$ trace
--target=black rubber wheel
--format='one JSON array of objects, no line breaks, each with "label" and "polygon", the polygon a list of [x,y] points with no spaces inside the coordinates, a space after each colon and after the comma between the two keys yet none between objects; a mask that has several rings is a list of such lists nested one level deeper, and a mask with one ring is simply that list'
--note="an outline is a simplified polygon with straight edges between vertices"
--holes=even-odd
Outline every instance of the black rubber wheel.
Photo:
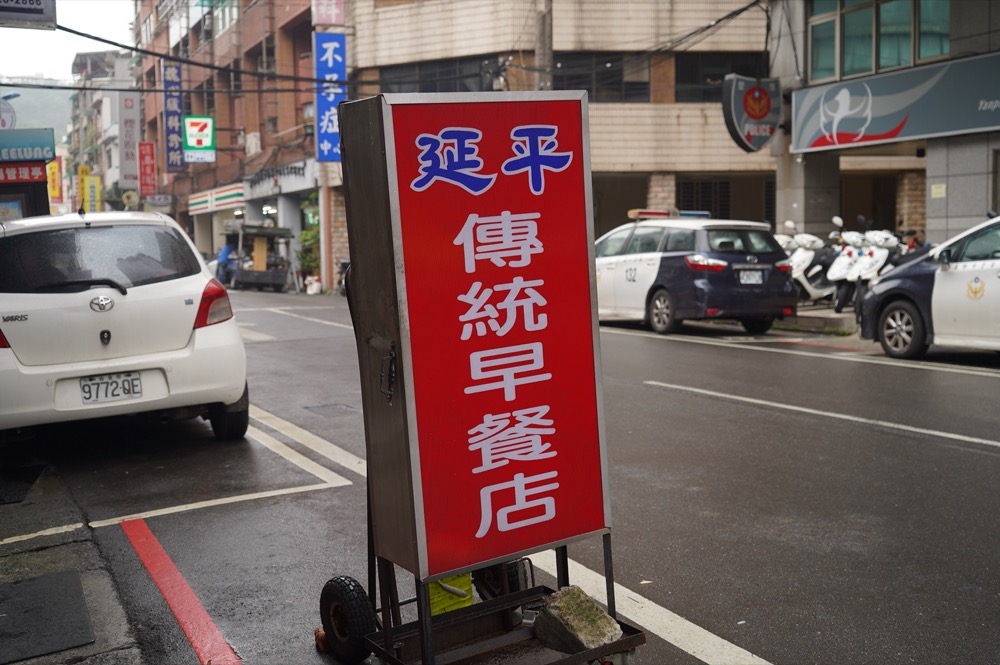
[{"label": "black rubber wheel", "polygon": [[362,663],[372,652],[365,642],[365,636],[377,630],[374,612],[361,584],[349,576],[338,576],[327,581],[322,590],[320,601],[320,611],[327,647],[343,665],[356,665]]},{"label": "black rubber wheel", "polygon": [[219,441],[239,440],[245,437],[249,424],[249,411],[248,388],[245,384],[244,392],[240,400],[236,405],[228,407],[220,404],[212,406],[209,411],[209,419],[215,438]]},{"label": "black rubber wheel", "polygon": [[679,331],[683,322],[675,317],[672,299],[668,292],[661,287],[652,296],[647,307],[647,321],[654,332],[661,334],[667,334]]},{"label": "black rubber wheel", "polygon": [[739,320],[748,334],[755,335],[761,335],[767,333],[774,323],[774,317],[759,317],[755,318],[746,318]]},{"label": "black rubber wheel", "polygon": [[889,304],[883,311],[879,319],[878,333],[880,342],[885,354],[893,358],[906,359],[913,359],[922,356],[928,348],[924,323],[920,314],[915,305],[905,300],[898,300]]},{"label": "black rubber wheel", "polygon": [[833,308],[836,313],[841,313],[850,300],[853,284],[848,282],[840,282],[837,286],[833,300]]}]

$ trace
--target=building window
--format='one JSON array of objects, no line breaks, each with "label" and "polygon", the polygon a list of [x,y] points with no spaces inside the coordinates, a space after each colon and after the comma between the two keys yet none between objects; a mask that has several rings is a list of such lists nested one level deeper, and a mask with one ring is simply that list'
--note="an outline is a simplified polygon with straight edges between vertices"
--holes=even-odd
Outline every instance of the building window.
[{"label": "building window", "polygon": [[810,83],[870,74],[876,72],[911,66],[917,63],[947,56],[949,52],[950,34],[949,16],[950,0],[812,0],[809,5],[808,20]]},{"label": "building window", "polygon": [[648,54],[594,53],[573,52],[569,53],[555,53],[553,59],[553,88],[557,90],[587,90],[590,102],[602,103],[619,102],[649,103],[650,60]]},{"label": "building window", "polygon": [[677,180],[677,195],[678,207],[683,210],[708,211],[713,219],[731,219],[731,186],[728,180],[688,180]]},{"label": "building window", "polygon": [[424,62],[381,68],[381,88],[384,93],[435,92],[478,92],[494,90],[495,56],[478,57]]},{"label": "building window", "polygon": [[675,55],[676,69],[676,87],[675,94],[677,103],[721,103],[723,78],[730,73],[757,78],[768,76],[766,54],[753,52],[697,52],[695,53],[679,53]]}]

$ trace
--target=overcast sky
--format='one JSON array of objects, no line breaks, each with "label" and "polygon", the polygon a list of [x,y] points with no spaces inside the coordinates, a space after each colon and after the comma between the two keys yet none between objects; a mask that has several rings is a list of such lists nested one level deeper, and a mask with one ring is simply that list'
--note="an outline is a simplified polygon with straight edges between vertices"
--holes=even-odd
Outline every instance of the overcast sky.
[{"label": "overcast sky", "polygon": [[[111,50],[116,47],[58,30],[0,28],[0,76],[41,76],[67,82],[72,81],[72,63],[76,53]],[[59,25],[127,45],[132,43],[130,23],[134,20],[134,9],[133,0],[56,0],[56,21]]]}]

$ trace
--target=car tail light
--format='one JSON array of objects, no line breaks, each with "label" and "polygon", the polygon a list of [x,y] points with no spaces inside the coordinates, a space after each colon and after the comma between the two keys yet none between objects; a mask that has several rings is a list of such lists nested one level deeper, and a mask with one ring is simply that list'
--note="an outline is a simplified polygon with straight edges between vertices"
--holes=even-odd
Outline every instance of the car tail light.
[{"label": "car tail light", "polygon": [[791,316],[795,315],[795,311],[794,308],[786,307],[782,309],[782,311],[783,315],[787,316]]},{"label": "car tail light", "polygon": [[783,260],[779,261],[775,264],[775,268],[781,273],[787,273],[791,272],[792,268],[792,264],[790,260]]},{"label": "car tail light", "polygon": [[3,333],[1,329],[0,331],[0,348],[10,348],[10,346]]},{"label": "car tail light", "polygon": [[685,261],[689,268],[696,271],[703,271],[718,272],[723,270],[728,266],[727,262],[722,260],[709,258],[699,254],[684,257]]},{"label": "car tail light", "polygon": [[195,329],[223,322],[233,317],[233,312],[228,293],[223,285],[217,280],[213,278],[204,289],[194,325]]},{"label": "car tail light", "polygon": [[706,316],[719,316],[722,311],[720,308],[707,308],[705,311]]}]

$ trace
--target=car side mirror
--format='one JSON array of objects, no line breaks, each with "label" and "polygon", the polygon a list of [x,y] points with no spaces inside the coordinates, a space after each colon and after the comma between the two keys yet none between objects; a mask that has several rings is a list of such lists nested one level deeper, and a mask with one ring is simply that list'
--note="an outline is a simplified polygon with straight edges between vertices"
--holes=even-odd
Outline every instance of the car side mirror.
[{"label": "car side mirror", "polygon": [[936,258],[939,263],[946,266],[950,264],[951,260],[951,249],[945,249],[938,254]]}]

